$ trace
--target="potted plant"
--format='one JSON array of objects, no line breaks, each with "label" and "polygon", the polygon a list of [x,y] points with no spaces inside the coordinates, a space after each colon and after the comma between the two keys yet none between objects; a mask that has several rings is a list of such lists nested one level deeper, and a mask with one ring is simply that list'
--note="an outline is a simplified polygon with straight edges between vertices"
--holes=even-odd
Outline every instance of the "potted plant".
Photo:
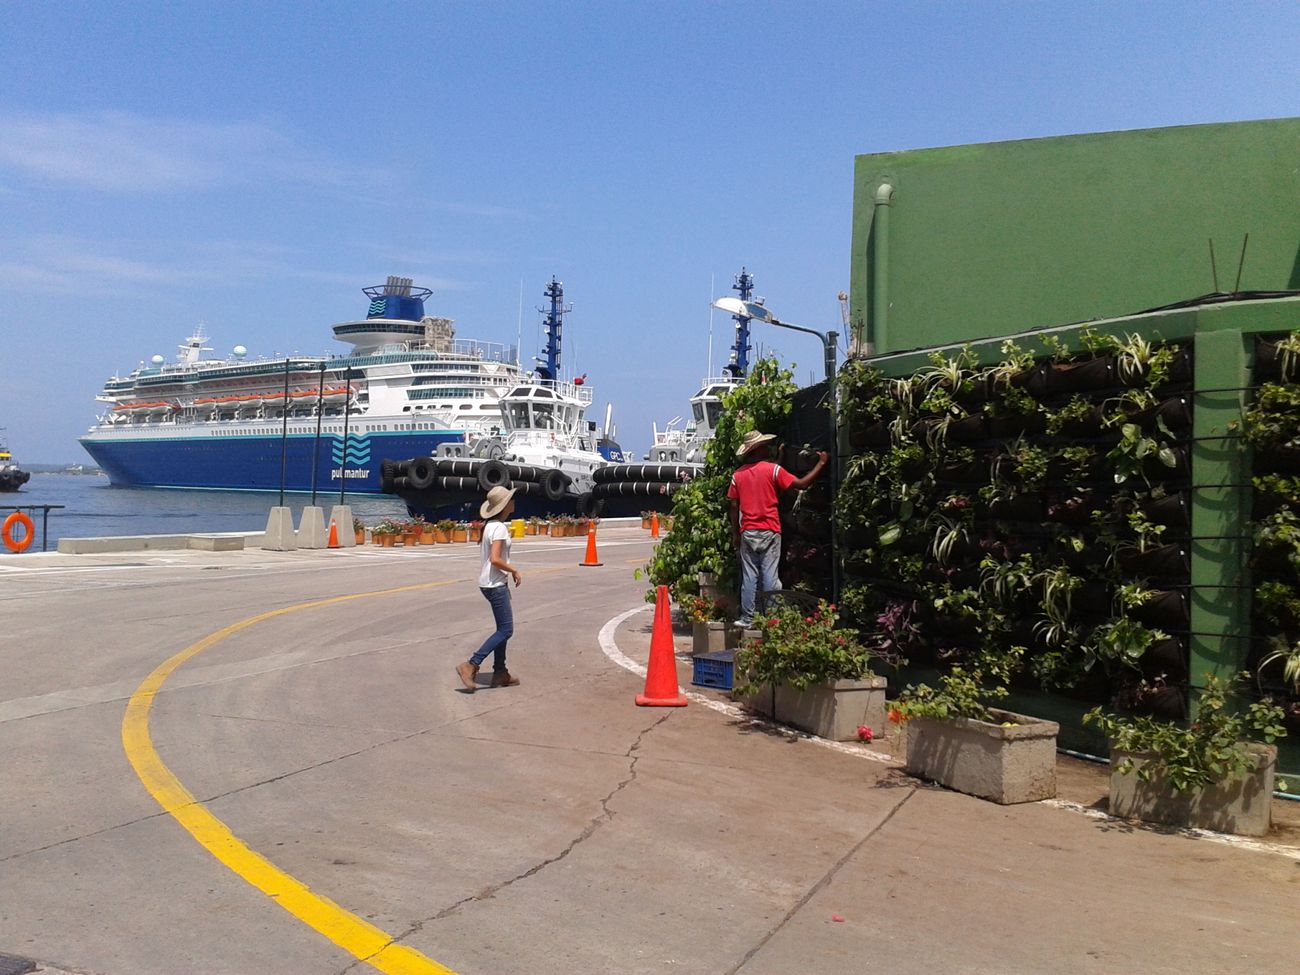
[{"label": "potted plant", "polygon": [[640,513],[641,521],[641,529],[648,530],[651,528],[654,515],[654,511],[643,511]]},{"label": "potted plant", "polygon": [[436,543],[441,544],[446,544],[451,542],[451,533],[455,526],[455,521],[448,519],[441,519],[434,524],[434,538]]},{"label": "potted plant", "polygon": [[480,542],[485,524],[483,520],[476,519],[468,522],[468,541],[475,543]]},{"label": "potted plant", "polygon": [[413,520],[412,524],[416,531],[419,544],[433,544],[432,527],[421,517],[417,517]]},{"label": "potted plant", "polygon": [[702,654],[734,649],[736,631],[726,623],[727,616],[725,604],[702,595],[687,597],[680,605],[684,617],[692,626],[692,655],[697,656]]},{"label": "potted plant", "polygon": [[840,741],[856,740],[859,725],[880,730],[884,725],[886,680],[870,672],[870,654],[853,629],[839,628],[836,607],[821,599],[812,611],[785,602],[755,620],[760,636],[744,641],[736,654],[737,696],[748,701],[750,706],[783,722],[823,738]]},{"label": "potted plant", "polygon": [[542,519],[535,517],[531,517],[526,520],[525,529],[525,534],[533,536],[539,534],[542,522]]},{"label": "potted plant", "polygon": [[985,626],[982,646],[942,676],[936,688],[923,684],[906,687],[889,715],[891,721],[906,725],[906,771],[945,786],[1003,804],[1037,801],[1056,795],[1055,756],[1058,724],[993,707],[993,703],[1005,697],[1012,674],[1018,669],[1025,648],[1004,645],[1004,634]]},{"label": "potted plant", "polygon": [[1285,736],[1282,709],[1270,703],[1253,702],[1242,712],[1229,707],[1228,686],[1213,675],[1207,673],[1195,719],[1187,725],[1149,717],[1108,714],[1098,707],[1084,716],[1085,723],[1095,723],[1111,742],[1110,814],[1152,822],[1258,836],[1267,834],[1271,823],[1271,800],[1275,785],[1276,739]]},{"label": "potted plant", "polygon": [[460,521],[454,523],[450,532],[451,542],[465,543],[468,539],[468,532],[469,526],[468,522]]},{"label": "potted plant", "polygon": [[400,532],[403,546],[411,546],[419,544],[419,540],[421,532],[421,526],[419,522],[413,521],[405,521],[400,523]]},{"label": "potted plant", "polygon": [[376,524],[371,531],[373,543],[386,547],[393,547],[400,532],[399,526],[393,521],[386,519]]},{"label": "potted plant", "polygon": [[365,541],[365,526],[362,520],[358,517],[353,516],[353,528],[355,536],[356,545],[363,545]]}]

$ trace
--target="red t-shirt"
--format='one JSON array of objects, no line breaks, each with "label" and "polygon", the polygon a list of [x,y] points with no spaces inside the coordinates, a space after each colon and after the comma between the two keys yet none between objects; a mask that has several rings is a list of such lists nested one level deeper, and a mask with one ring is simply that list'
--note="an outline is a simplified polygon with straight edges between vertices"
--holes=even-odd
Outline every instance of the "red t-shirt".
[{"label": "red t-shirt", "polygon": [[760,530],[781,531],[778,503],[779,493],[787,491],[796,479],[789,471],[770,461],[758,461],[740,466],[733,475],[727,494],[728,498],[739,501],[741,531]]}]

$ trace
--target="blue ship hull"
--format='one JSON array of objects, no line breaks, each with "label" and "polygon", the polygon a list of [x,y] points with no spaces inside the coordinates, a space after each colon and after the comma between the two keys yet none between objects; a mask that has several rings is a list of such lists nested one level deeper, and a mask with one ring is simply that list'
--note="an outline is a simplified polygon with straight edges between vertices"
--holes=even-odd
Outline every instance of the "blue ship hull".
[{"label": "blue ship hull", "polygon": [[[87,437],[79,441],[114,485],[245,491],[279,491],[281,482],[282,446],[281,436],[257,435],[205,436],[108,441]],[[314,468],[316,490],[326,495],[340,490],[341,472],[346,468],[346,494],[381,495],[381,462],[387,459],[397,460],[433,454],[440,443],[464,443],[464,434],[457,431],[409,431],[349,434],[346,461],[342,434],[322,434],[318,441],[313,435],[290,435],[285,442],[284,467],[285,490],[296,492],[312,492]]]}]

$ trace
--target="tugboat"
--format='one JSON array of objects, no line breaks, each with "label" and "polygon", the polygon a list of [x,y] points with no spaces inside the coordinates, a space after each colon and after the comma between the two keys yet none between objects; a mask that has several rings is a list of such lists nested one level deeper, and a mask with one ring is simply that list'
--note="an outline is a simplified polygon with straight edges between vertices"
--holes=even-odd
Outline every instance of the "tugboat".
[{"label": "tugboat", "polygon": [[[649,464],[614,464],[596,471],[593,497],[607,514],[633,515],[642,510],[668,511],[672,505],[672,496],[704,468],[708,443],[714,435],[721,414],[723,397],[745,381],[749,366],[749,317],[735,314],[735,334],[728,364],[719,376],[706,377],[695,395],[690,398],[692,418],[681,428],[681,417],[673,417],[662,430],[654,425],[652,446],[644,458]],[[743,266],[732,287],[745,302],[752,299],[754,279]]]},{"label": "tugboat", "polygon": [[22,470],[13,462],[12,455],[5,442],[3,436],[0,436],[0,492],[17,492],[30,478],[30,473]]},{"label": "tugboat", "polygon": [[520,516],[564,513],[595,514],[591,502],[595,472],[623,458],[623,452],[614,439],[608,411],[604,430],[585,418],[594,394],[584,375],[567,381],[561,378],[561,341],[564,315],[572,309],[564,306],[563,284],[553,277],[544,292],[550,303],[544,323],[547,344],[531,376],[517,382],[500,396],[500,431],[472,438],[466,445],[442,444],[433,455],[383,464],[384,488],[402,498],[411,514],[429,518],[472,518],[484,492],[498,484],[517,488],[516,506]]}]

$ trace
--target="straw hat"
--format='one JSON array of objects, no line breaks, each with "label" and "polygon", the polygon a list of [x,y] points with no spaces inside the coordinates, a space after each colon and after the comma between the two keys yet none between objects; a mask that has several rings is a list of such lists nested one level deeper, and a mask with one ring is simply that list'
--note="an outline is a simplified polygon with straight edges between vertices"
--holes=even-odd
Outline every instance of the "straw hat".
[{"label": "straw hat", "polygon": [[752,430],[746,434],[741,445],[737,448],[736,457],[743,457],[758,446],[768,443],[776,439],[776,435],[763,433],[756,430]]},{"label": "straw hat", "polygon": [[501,512],[511,500],[516,492],[517,488],[508,488],[501,486],[495,486],[488,491],[487,498],[480,508],[480,516],[484,519],[490,518]]}]

